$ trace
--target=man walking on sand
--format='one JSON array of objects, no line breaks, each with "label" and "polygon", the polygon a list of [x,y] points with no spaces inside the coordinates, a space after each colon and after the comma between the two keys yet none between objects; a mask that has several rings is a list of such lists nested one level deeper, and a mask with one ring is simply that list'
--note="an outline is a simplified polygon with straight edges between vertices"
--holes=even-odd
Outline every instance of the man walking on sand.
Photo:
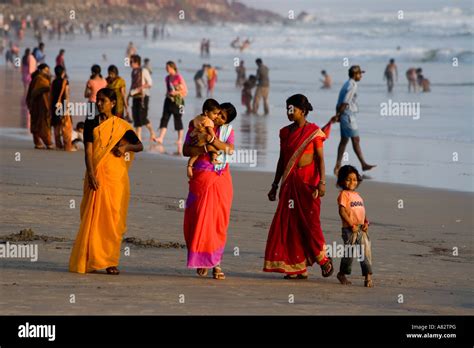
[{"label": "man walking on sand", "polygon": [[256,76],[257,78],[257,87],[254,98],[253,107],[253,113],[258,115],[259,103],[261,98],[263,98],[264,104],[264,114],[268,116],[269,110],[268,98],[269,94],[269,78],[268,67],[263,64],[262,59],[259,58],[255,60],[258,67]]},{"label": "man walking on sand", "polygon": [[365,71],[361,70],[360,66],[356,65],[350,67],[349,72],[349,80],[346,81],[340,90],[336,108],[336,114],[337,118],[340,123],[340,129],[341,137],[338,149],[337,161],[334,170],[336,177],[341,166],[342,158],[347,144],[350,138],[352,140],[353,148],[362,166],[363,171],[369,170],[375,167],[375,165],[371,165],[366,162],[363,157],[360,142],[359,132],[357,124],[356,115],[358,113],[357,96],[357,82],[361,80],[362,75]]}]

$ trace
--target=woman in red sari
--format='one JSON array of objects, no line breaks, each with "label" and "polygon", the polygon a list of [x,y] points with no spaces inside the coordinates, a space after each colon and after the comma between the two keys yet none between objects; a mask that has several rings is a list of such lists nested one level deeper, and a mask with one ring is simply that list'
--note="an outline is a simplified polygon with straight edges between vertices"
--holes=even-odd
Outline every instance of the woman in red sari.
[{"label": "woman in red sari", "polygon": [[[264,272],[277,272],[286,274],[285,279],[307,279],[308,275],[307,268],[317,262],[321,267],[323,276],[328,277],[334,272],[332,261],[326,254],[326,246],[320,223],[320,198],[325,195],[325,168],[323,152],[323,142],[326,138],[326,134],[315,124],[305,120],[308,112],[314,110],[305,95],[296,94],[286,100],[288,120],[294,122],[280,130],[280,155],[274,181],[268,196],[270,201],[275,201],[279,182],[282,181],[279,196],[279,203],[269,233],[266,246],[264,268]],[[329,130],[329,124],[325,129]]]},{"label": "woman in red sari", "polygon": [[[234,151],[234,131],[229,123],[236,117],[237,113],[234,106],[228,102],[220,105],[221,110],[219,115],[214,121],[216,137],[212,137],[206,133],[199,135],[194,140],[190,136],[193,129],[193,122],[190,122],[189,128],[183,148],[183,156],[199,156],[193,167],[193,176],[189,182],[189,192],[185,209],[183,230],[188,251],[187,266],[197,270],[198,275],[204,277],[208,275],[208,269],[213,269],[213,278],[219,280],[225,279],[225,275],[220,265],[225,247],[233,195],[232,179],[228,162],[228,155]],[[223,151],[227,155],[219,155],[218,159],[221,164],[215,165],[210,162],[209,151],[219,152]]]}]

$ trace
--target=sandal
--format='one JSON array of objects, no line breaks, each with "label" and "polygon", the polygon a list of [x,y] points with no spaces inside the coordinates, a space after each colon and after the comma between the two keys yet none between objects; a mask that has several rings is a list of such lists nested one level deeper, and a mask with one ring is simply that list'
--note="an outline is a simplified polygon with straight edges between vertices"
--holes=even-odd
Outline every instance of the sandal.
[{"label": "sandal", "polygon": [[328,260],[325,264],[321,265],[322,275],[324,277],[329,277],[333,274],[334,270],[332,260],[329,256],[328,259]]},{"label": "sandal", "polygon": [[284,276],[284,279],[291,280],[307,280],[308,278],[308,274],[306,273],[302,273],[304,274],[288,274]]},{"label": "sandal", "polygon": [[223,280],[225,279],[225,275],[222,271],[221,267],[219,266],[215,266],[213,270],[213,278],[217,280]]},{"label": "sandal", "polygon": [[110,267],[109,266],[106,270],[107,274],[114,275],[119,275],[120,273],[120,272],[118,268],[114,266]]},{"label": "sandal", "polygon": [[206,277],[208,274],[208,269],[206,268],[197,268],[197,274],[201,277]]}]

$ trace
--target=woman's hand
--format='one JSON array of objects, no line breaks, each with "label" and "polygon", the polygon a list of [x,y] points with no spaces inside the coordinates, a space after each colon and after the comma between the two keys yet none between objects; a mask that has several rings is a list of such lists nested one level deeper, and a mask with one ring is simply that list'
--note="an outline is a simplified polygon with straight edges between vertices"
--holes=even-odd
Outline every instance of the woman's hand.
[{"label": "woman's hand", "polygon": [[362,225],[362,230],[363,232],[367,232],[368,230],[369,223],[368,225],[368,223],[364,223],[363,227]]},{"label": "woman's hand", "polygon": [[271,201],[275,201],[276,199],[277,192],[277,188],[273,186],[272,185],[272,189],[269,191],[268,195],[268,199]]},{"label": "woman's hand", "polygon": [[318,185],[319,195],[319,197],[323,197],[325,196],[326,188],[325,183],[320,182]]},{"label": "woman's hand", "polygon": [[359,230],[359,225],[354,225],[356,224],[352,225],[352,231],[353,233],[357,233]]},{"label": "woman's hand", "polygon": [[112,148],[111,152],[112,152],[114,156],[118,157],[122,157],[128,150],[128,144],[124,144],[122,145],[116,146]]},{"label": "woman's hand", "polygon": [[88,175],[87,175],[89,183],[90,188],[95,191],[99,188],[99,184],[94,173],[90,172],[88,172]]}]

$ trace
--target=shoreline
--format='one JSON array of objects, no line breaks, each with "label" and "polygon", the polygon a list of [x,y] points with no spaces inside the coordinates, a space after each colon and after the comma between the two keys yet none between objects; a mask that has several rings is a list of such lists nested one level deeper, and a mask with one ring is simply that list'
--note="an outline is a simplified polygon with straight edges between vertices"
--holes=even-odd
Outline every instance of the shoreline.
[{"label": "shoreline", "polygon": [[[404,189],[409,189],[434,190],[457,193],[473,194],[474,198],[474,191],[465,191],[448,188],[433,187],[414,184],[388,182],[380,181],[376,179],[367,178],[363,177],[363,181],[364,183],[368,181],[380,185],[387,185],[393,187],[399,186]],[[173,163],[177,163],[182,162],[184,163],[188,160],[184,157],[168,153],[164,154],[154,152],[150,152],[145,150],[140,155],[153,160],[160,160],[169,161]],[[2,133],[7,129],[13,129],[16,131],[25,130],[24,128],[4,127],[0,127],[0,138],[11,138],[23,142],[32,144],[32,140],[28,139],[21,135],[6,134]],[[233,165],[232,170],[252,173],[257,174],[262,173],[274,175],[275,171],[267,170],[266,168],[258,169],[258,167],[253,167],[255,168],[245,166]],[[335,175],[327,172],[326,177],[334,181],[335,181]],[[77,152],[83,153],[82,148]],[[370,175],[370,171],[366,173]]]}]

